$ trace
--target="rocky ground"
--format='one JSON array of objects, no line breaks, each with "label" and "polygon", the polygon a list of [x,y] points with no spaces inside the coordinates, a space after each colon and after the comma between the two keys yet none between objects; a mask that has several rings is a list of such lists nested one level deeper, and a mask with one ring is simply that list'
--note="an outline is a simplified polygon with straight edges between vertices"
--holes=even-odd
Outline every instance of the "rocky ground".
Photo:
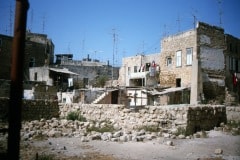
[{"label": "rocky ground", "polygon": [[[240,160],[240,124],[226,125],[222,123],[220,127],[216,127],[211,131],[201,131],[189,136],[184,136],[184,130],[174,129],[164,130],[159,129],[155,130],[153,126],[149,128],[142,128],[138,130],[127,130],[121,129],[116,126],[104,122],[98,123],[51,119],[52,120],[42,120],[38,121],[24,122],[22,127],[21,136],[21,159],[25,160],[64,160],[68,159],[75,160],[141,160],[172,159],[192,159],[207,160],[211,159],[220,160],[224,159],[235,160]],[[7,134],[0,134],[0,153],[3,153],[6,147]]]},{"label": "rocky ground", "polygon": [[[151,160],[170,159],[175,160],[179,159],[200,160],[220,160],[224,159],[229,160],[240,160],[240,136],[235,136],[218,131],[210,131],[207,138],[178,139],[174,139],[161,137],[150,141],[134,142],[116,142],[95,140],[87,142],[82,142],[80,138],[73,137],[69,138],[65,137],[53,138],[49,138],[44,140],[40,140],[28,141],[23,142],[23,147],[21,151],[24,160],[25,159],[36,156],[36,152],[40,155],[53,155],[54,159],[69,159],[78,160],[76,159],[85,160],[89,159],[92,160],[102,159],[111,160]],[[29,148],[33,149],[33,151],[29,152]],[[25,154],[28,153],[29,155]]]}]

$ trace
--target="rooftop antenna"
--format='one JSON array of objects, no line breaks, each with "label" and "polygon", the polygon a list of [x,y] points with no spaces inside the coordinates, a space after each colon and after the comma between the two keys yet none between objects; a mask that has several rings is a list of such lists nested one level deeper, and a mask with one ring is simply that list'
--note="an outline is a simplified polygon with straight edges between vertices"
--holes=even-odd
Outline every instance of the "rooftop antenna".
[{"label": "rooftop antenna", "polygon": [[196,28],[197,18],[196,16],[197,10],[194,10],[195,13],[192,12],[193,20],[193,28]]},{"label": "rooftop antenna", "polygon": [[178,17],[176,21],[177,21],[178,27],[178,32],[180,32],[180,20],[181,22],[180,17],[178,13]]},{"label": "rooftop antenna", "polygon": [[42,33],[44,33],[45,29],[45,15],[43,16],[42,29]]},{"label": "rooftop antenna", "polygon": [[144,54],[144,52],[145,42],[143,40],[142,45],[142,54]]},{"label": "rooftop antenna", "polygon": [[12,5],[10,2],[9,15],[10,15],[9,20],[9,35],[12,36],[13,26],[12,18],[13,14]]},{"label": "rooftop antenna", "polygon": [[116,37],[115,28],[112,29],[113,41],[113,49],[112,53],[113,51],[112,56],[112,64],[113,62],[112,67],[112,74],[111,81],[112,79],[111,83],[111,87],[113,83],[113,74],[114,68],[113,70],[114,66],[114,60],[115,56],[114,58],[115,53],[115,49]]},{"label": "rooftop antenna", "polygon": [[[82,41],[82,55],[84,55],[85,49],[85,37]],[[81,53],[80,55],[79,59],[81,57]]]},{"label": "rooftop antenna", "polygon": [[222,8],[222,0],[218,0],[219,8],[219,24],[221,28],[222,26],[222,13],[223,15]]},{"label": "rooftop antenna", "polygon": [[118,64],[118,42],[119,38],[118,40],[118,34],[116,34],[116,42],[115,53],[115,57],[117,57],[115,60],[116,64]]},{"label": "rooftop antenna", "polygon": [[167,35],[167,26],[168,25],[164,24],[164,30],[163,37],[166,37]]},{"label": "rooftop antenna", "polygon": [[33,9],[31,9],[31,14],[30,21],[30,25],[29,30],[31,31],[32,30],[33,22],[33,15],[34,17]]}]

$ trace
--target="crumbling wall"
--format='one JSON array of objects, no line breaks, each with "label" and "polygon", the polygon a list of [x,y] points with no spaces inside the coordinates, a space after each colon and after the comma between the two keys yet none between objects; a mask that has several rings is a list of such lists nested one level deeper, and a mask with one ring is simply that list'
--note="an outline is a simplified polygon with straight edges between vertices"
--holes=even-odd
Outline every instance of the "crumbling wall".
[{"label": "crumbling wall", "polygon": [[226,108],[223,106],[217,106],[201,105],[197,106],[185,105],[154,106],[146,106],[141,109],[137,111],[132,109],[127,108],[123,105],[106,105],[98,104],[100,105],[81,104],[60,104],[60,117],[62,118],[66,117],[69,112],[74,111],[81,111],[81,114],[89,120],[98,121],[110,121],[116,123],[119,128],[126,129],[136,129],[142,126],[157,126],[160,128],[170,130],[175,129],[181,127],[186,129],[186,134],[191,134],[197,131],[204,130],[208,130],[212,129],[216,126],[219,126],[221,122],[226,122]]},{"label": "crumbling wall", "polygon": [[199,22],[197,29],[197,33],[198,55],[200,63],[202,74],[203,91],[204,97],[207,101],[212,100],[216,101],[217,99],[218,103],[223,103],[218,101],[220,100],[220,101],[225,99],[225,59],[224,55],[225,41],[224,29],[214,26],[209,25],[201,22]]}]

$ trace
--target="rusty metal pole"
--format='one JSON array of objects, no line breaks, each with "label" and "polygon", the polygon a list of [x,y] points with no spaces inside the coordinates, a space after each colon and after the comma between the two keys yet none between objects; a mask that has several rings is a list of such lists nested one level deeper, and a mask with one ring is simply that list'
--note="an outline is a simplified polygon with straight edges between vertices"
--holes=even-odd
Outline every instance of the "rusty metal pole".
[{"label": "rusty metal pole", "polygon": [[16,0],[15,18],[14,29],[14,34],[12,46],[12,50],[11,71],[11,82],[10,91],[9,112],[8,141],[8,159],[15,160],[19,160],[20,146],[20,141],[21,119],[21,110],[22,106],[23,88],[23,72],[24,60],[25,38],[26,31],[27,15],[27,11],[29,7],[29,5],[28,0]]}]

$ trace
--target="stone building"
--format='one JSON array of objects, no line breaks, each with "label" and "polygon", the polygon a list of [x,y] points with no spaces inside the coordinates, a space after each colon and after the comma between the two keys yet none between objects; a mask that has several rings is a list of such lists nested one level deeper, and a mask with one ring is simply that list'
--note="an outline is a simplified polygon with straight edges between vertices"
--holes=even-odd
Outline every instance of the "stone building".
[{"label": "stone building", "polygon": [[[25,52],[24,71],[24,80],[29,80],[29,67],[37,67],[44,66],[53,64],[54,52],[54,45],[50,38],[49,40],[46,34],[39,34],[28,32],[26,32]],[[13,37],[5,35],[0,35],[0,79],[10,79],[11,61],[11,57],[12,47]]]},{"label": "stone building", "polygon": [[159,78],[158,80],[160,68],[159,69],[160,62],[160,58],[159,60],[160,54],[158,53],[156,54],[151,54],[147,55],[139,54],[135,56],[123,58],[122,63],[122,67],[120,68],[119,75],[121,75],[118,80],[120,86],[146,86],[150,87],[151,86],[157,86],[159,82]]},{"label": "stone building", "polygon": [[[225,75],[226,75],[225,82],[227,90],[226,96],[225,99],[227,103],[235,103],[240,101],[240,88],[239,90],[240,84],[237,82],[239,82],[240,76],[240,39],[228,34],[226,34],[225,37],[226,44],[224,52],[225,58],[225,68],[226,66]],[[238,80],[235,84],[233,78],[237,78]],[[236,74],[236,77],[234,77],[234,74]]]},{"label": "stone building", "polygon": [[233,73],[238,71],[238,65],[239,39],[233,37],[224,33],[224,29],[201,22],[199,22],[195,28],[191,30],[175,35],[163,38],[161,42],[161,46],[162,50],[160,58],[161,60],[160,66],[161,70],[160,75],[160,85],[167,87],[178,87],[191,88],[191,104],[210,102],[223,103],[226,95],[226,90],[229,90],[229,93],[233,91],[232,83]]},{"label": "stone building", "polygon": [[[142,66],[152,62],[144,58],[148,56],[139,55],[122,59],[124,60],[120,71],[119,84],[125,86],[129,87],[140,86],[144,86],[148,89],[147,93],[153,97],[154,103],[165,104],[188,103],[194,104],[201,103],[215,103],[219,104],[226,103],[234,103],[239,102],[240,86],[238,78],[240,78],[240,40],[234,36],[226,34],[223,28],[207,24],[202,22],[198,22],[196,28],[178,34],[165,37],[161,40],[161,53],[154,55],[154,60],[156,64],[159,64],[159,74],[156,74],[155,80],[161,85],[151,85],[155,83],[148,83],[148,73],[142,71]],[[151,89],[153,86],[155,90]]]}]

